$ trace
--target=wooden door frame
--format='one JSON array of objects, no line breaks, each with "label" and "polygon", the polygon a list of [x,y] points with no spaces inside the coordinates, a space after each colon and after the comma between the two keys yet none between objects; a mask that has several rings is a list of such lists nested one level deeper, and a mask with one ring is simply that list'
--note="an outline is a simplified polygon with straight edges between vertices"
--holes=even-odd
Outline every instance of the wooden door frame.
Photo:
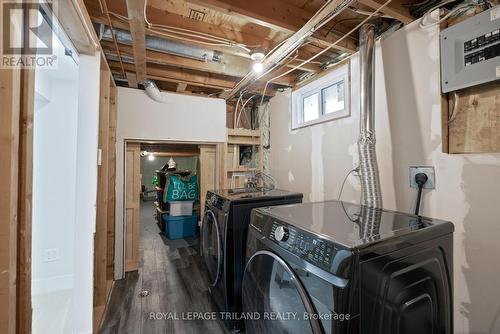
[{"label": "wooden door frame", "polygon": [[[122,249],[122,259],[115,258],[115,262],[120,261],[123,269],[122,276],[124,278],[126,263],[125,264],[126,239],[126,190],[126,175],[127,167],[126,154],[127,144],[132,143],[157,144],[168,144],[181,145],[185,144],[198,145],[207,145],[214,146],[216,150],[216,170],[215,175],[216,177],[215,182],[219,189],[223,188],[223,184],[224,180],[222,176],[223,168],[222,158],[223,146],[225,143],[221,142],[199,141],[173,140],[163,140],[139,138],[123,138],[123,147],[116,148],[124,151],[123,160],[123,180],[124,180],[121,191],[123,191],[122,202],[122,221],[120,222],[122,225],[122,232],[120,236],[118,233],[118,229],[115,237],[115,244],[121,245]],[[117,185],[117,191],[119,186],[121,185]]]},{"label": "wooden door frame", "polygon": [[114,259],[113,255],[114,249],[114,211],[115,165],[116,99],[116,88],[111,71],[107,68],[104,57],[101,55],[99,102],[99,125],[98,148],[101,153],[98,166],[96,206],[96,226],[94,235],[93,298],[93,317],[94,333],[100,327],[107,302],[109,298],[113,280]]},{"label": "wooden door frame", "polygon": [[[123,224],[124,222],[123,231],[123,242],[124,248],[123,255],[124,265],[123,267],[125,272],[133,271],[138,269],[139,261],[139,229],[136,234],[132,234],[133,241],[138,247],[133,249],[134,255],[133,259],[127,259],[127,217],[127,210],[130,209],[135,210],[132,224],[135,224],[135,219],[138,226],[140,223],[140,198],[138,193],[135,194],[136,198],[136,202],[132,202],[132,208],[127,207],[127,187],[128,179],[127,174],[130,167],[127,162],[128,160],[129,149],[132,145],[136,151],[137,157],[134,156],[134,166],[137,162],[138,166],[133,169],[138,168],[137,179],[132,180],[136,187],[135,191],[139,192],[141,187],[139,177],[140,175],[140,142],[125,142],[124,171],[124,184],[123,182],[124,191]],[[135,182],[139,182],[136,186]]]}]

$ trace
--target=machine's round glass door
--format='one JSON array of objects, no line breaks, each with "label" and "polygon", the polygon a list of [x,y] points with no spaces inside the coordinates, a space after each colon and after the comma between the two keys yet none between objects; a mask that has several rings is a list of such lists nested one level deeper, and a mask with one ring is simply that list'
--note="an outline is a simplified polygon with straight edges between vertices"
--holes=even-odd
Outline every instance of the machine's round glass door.
[{"label": "machine's round glass door", "polygon": [[303,286],[291,268],[277,255],[268,251],[258,251],[249,261],[245,271],[242,285],[243,313],[245,317],[245,325],[247,333],[285,333],[289,334],[322,333],[321,326],[317,319],[310,315],[315,314],[314,307]]},{"label": "machine's round glass door", "polygon": [[204,217],[201,234],[202,252],[203,258],[205,262],[212,287],[215,283],[216,285],[220,274],[221,258],[221,243],[219,225],[216,216],[211,210],[207,210]]}]

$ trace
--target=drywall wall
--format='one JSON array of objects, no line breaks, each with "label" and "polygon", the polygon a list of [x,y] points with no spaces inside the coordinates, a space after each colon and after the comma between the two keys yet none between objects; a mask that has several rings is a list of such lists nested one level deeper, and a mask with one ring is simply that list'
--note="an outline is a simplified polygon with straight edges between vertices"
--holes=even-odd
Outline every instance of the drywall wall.
[{"label": "drywall wall", "polygon": [[31,265],[32,269],[31,283],[32,319],[32,334],[52,332],[57,333],[78,332],[73,330],[74,315],[71,305],[76,292],[74,288],[75,276],[75,223],[76,201],[77,153],[79,70],[77,65],[73,59],[65,55],[65,50],[60,43],[54,43],[54,50],[58,57],[58,65],[56,69],[48,69],[40,66],[35,69],[35,94],[33,138],[33,202],[31,239],[32,243]]},{"label": "drywall wall", "polygon": [[118,87],[117,92],[117,151],[116,182],[117,186],[116,193],[116,226],[115,231],[116,235],[115,250],[115,279],[123,278],[123,254],[124,250],[123,237],[124,219],[123,215],[124,173],[124,163],[125,141],[131,140],[180,142],[197,142],[214,143],[226,141],[226,105],[224,100],[219,99],[172,93],[162,92],[165,103],[159,103],[149,98],[142,90]]},{"label": "drywall wall", "polygon": [[[377,151],[381,173],[384,208],[410,212],[414,210],[416,191],[409,188],[408,166],[413,165],[431,165],[436,167],[437,186],[435,190],[424,192],[422,215],[449,220],[455,224],[454,250],[454,309],[455,333],[500,333],[500,289],[496,288],[495,281],[500,275],[500,268],[498,264],[500,225],[500,154],[462,155],[449,155],[442,153],[441,140],[441,113],[439,79],[439,42],[437,29],[421,30],[417,21],[377,44],[376,57],[376,109]],[[270,171],[282,188],[304,192],[305,200],[316,201],[337,198],[342,182],[348,171],[357,165],[357,135],[359,127],[359,71],[356,57],[351,62],[351,117],[291,131],[290,92],[280,93],[270,101],[271,125]],[[351,175],[342,196],[344,200],[359,202],[360,189],[358,180]]]},{"label": "drywall wall", "polygon": [[[59,52],[59,64],[56,70],[36,69],[35,84],[33,199],[32,267],[33,333],[46,333],[49,327],[54,333],[92,333],[93,291],[93,240],[95,231],[97,179],[97,151],[99,100],[99,85],[88,85],[88,82],[99,82],[100,55],[79,57],[79,66],[71,58],[64,56],[64,47]],[[52,261],[44,259],[47,250],[55,250],[58,258]]]},{"label": "drywall wall", "polygon": [[[76,166],[78,103],[78,67],[72,59],[59,52],[60,59],[57,70],[36,67],[35,84],[36,96],[35,101],[33,139],[33,207],[32,230],[32,295],[48,294],[60,290],[73,289],[74,263],[74,253],[73,240],[75,219]],[[49,253],[53,254],[55,258],[48,260]],[[40,311],[35,309],[36,314]]]},{"label": "drywall wall", "polygon": [[93,319],[93,271],[94,249],[94,237],[96,221],[97,174],[98,170],[97,161],[99,117],[99,85],[90,83],[98,83],[100,79],[100,54],[96,52],[95,56],[80,55],[79,74],[77,147],[76,200],[75,231],[74,239],[75,249],[74,253],[75,273],[73,303],[73,324],[72,333],[92,333]]}]

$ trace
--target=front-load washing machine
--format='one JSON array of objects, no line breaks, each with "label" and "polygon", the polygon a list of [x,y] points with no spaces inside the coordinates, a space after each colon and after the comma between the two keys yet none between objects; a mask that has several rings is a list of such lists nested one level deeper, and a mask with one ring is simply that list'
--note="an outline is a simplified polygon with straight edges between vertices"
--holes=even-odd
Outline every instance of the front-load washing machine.
[{"label": "front-load washing machine", "polygon": [[453,225],[449,222],[371,208],[335,201],[309,203],[253,209],[247,244],[247,260],[242,286],[243,314],[250,315],[244,320],[247,333],[265,333],[392,334],[453,333],[452,320],[452,261]]},{"label": "front-load washing machine", "polygon": [[241,284],[245,263],[246,239],[251,212],[253,208],[302,202],[303,194],[281,190],[261,190],[253,188],[242,188],[207,192],[206,201],[206,207],[200,233],[201,252],[208,274],[209,291],[212,302],[223,317],[222,319],[228,328],[235,331],[241,331],[244,325],[241,315]]}]

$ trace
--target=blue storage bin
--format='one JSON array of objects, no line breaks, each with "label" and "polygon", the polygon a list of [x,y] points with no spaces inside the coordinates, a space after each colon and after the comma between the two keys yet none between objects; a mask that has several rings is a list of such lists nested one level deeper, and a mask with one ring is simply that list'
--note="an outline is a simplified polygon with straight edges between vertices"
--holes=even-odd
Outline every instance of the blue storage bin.
[{"label": "blue storage bin", "polygon": [[177,239],[195,236],[196,232],[196,228],[198,220],[198,215],[180,216],[171,216],[164,213],[163,217],[166,226],[165,226],[167,238],[172,240]]}]

